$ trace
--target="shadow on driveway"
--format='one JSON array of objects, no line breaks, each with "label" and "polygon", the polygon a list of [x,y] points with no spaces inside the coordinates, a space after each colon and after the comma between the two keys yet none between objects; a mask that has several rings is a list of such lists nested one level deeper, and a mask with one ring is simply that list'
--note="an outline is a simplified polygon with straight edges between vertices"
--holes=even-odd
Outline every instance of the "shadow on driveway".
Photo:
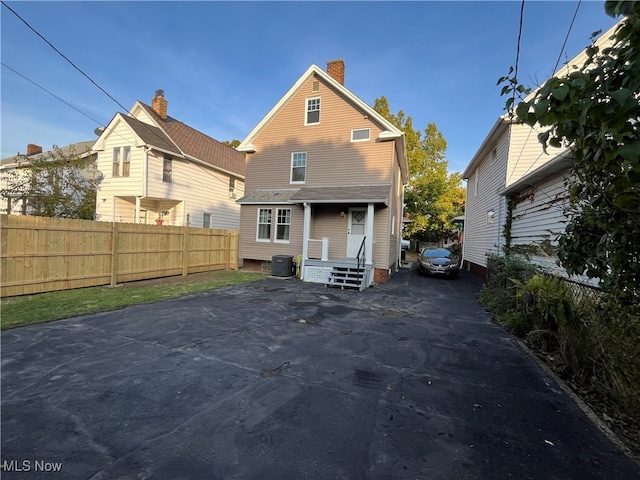
[{"label": "shadow on driveway", "polygon": [[336,290],[291,279],[269,278],[253,283],[161,302],[2,332],[2,479],[131,479],[321,479],[640,479],[639,468],[613,445],[502,328],[494,324],[475,299],[481,283],[463,271],[458,280],[421,277],[414,270],[402,269],[389,283],[360,292]]}]

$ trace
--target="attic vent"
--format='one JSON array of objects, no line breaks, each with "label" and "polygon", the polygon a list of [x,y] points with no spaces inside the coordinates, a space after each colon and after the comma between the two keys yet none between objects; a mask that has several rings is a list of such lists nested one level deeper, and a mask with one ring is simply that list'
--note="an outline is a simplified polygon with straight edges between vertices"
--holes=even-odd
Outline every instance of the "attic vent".
[{"label": "attic vent", "polygon": [[312,92],[319,92],[319,81],[313,81],[312,84]]}]

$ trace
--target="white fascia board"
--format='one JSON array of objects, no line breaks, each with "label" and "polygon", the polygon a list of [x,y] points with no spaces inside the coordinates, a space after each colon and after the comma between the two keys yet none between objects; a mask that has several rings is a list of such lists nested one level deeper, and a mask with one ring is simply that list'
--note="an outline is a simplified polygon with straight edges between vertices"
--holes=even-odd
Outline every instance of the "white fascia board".
[{"label": "white fascia board", "polygon": [[236,150],[244,153],[255,153],[256,149],[256,148],[253,144],[249,143],[245,145],[242,144],[237,147],[236,146]]},{"label": "white fascia board", "polygon": [[120,120],[121,113],[117,112],[108,123],[104,130],[98,138],[94,143],[91,149],[93,151],[100,151],[104,150],[104,146],[106,139],[112,132],[115,128]]}]

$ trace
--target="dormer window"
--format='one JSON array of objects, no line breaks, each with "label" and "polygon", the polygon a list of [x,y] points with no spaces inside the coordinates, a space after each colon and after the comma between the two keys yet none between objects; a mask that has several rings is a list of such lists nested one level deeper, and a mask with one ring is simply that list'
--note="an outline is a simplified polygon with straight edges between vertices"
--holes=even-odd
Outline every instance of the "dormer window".
[{"label": "dormer window", "polygon": [[306,101],[306,110],[305,125],[318,124],[320,120],[320,97],[313,98],[308,98]]}]

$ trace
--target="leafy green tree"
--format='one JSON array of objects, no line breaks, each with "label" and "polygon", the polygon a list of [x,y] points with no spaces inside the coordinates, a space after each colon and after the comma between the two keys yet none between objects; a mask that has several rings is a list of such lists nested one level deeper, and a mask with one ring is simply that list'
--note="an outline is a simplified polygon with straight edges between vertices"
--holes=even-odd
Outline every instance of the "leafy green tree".
[{"label": "leafy green tree", "polygon": [[[582,274],[599,279],[602,288],[632,302],[640,301],[640,2],[608,1],[604,4],[606,13],[615,18],[621,15],[626,17],[616,29],[609,46],[599,47],[594,43],[586,49],[587,59],[583,66],[567,66],[568,74],[550,78],[529,98],[519,102],[514,110],[518,119],[531,126],[537,124],[548,128],[538,137],[543,146],[568,147],[574,156],[572,175],[567,184],[571,201],[565,233],[559,239],[561,265],[571,274]],[[507,82],[502,93],[515,95],[506,102],[509,110],[515,102],[513,98],[527,92],[516,78],[503,77],[500,81]]]},{"label": "leafy green tree", "polygon": [[240,145],[241,141],[237,139],[234,139],[230,141],[227,140],[222,142],[222,143],[231,147],[234,148],[238,147]]},{"label": "leafy green tree", "polygon": [[19,166],[0,175],[0,180],[4,188],[0,191],[0,195],[10,201],[14,206],[17,201],[24,206],[22,213],[38,216],[83,219],[94,219],[96,208],[96,183],[80,175],[80,170],[88,167],[95,159],[90,156],[81,157],[81,152],[70,151],[67,155],[59,148],[54,146],[52,151],[35,156],[20,156],[18,160]]},{"label": "leafy green tree", "polygon": [[429,123],[423,133],[413,128],[412,119],[401,110],[396,114],[391,113],[387,99],[383,96],[375,100],[374,109],[393,124],[404,132],[409,166],[409,183],[405,192],[405,213],[412,220],[405,228],[405,236],[421,241],[436,240],[439,244],[456,229],[451,220],[464,212],[465,193],[460,173],[449,174],[445,155],[447,144],[445,138],[434,123]]}]

